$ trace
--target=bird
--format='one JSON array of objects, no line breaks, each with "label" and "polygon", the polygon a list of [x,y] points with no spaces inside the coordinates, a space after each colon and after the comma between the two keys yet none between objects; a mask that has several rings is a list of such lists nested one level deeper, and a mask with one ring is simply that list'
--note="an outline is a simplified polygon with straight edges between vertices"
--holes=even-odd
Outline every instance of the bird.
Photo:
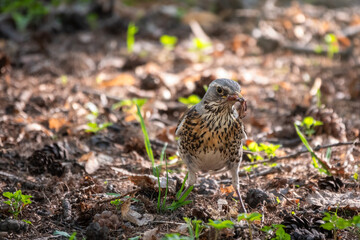
[{"label": "bird", "polygon": [[239,197],[242,209],[246,213],[245,207],[240,194],[239,181],[239,177],[238,173],[242,158],[243,150],[242,146],[244,141],[247,137],[242,119],[246,114],[247,106],[246,101],[241,94],[241,86],[236,81],[224,78],[220,78],[211,82],[207,91],[201,101],[186,111],[180,119],[175,132],[177,139],[179,155],[188,168],[188,187],[193,186],[196,182],[198,172],[210,172],[217,173],[229,171],[232,178],[232,184],[236,192]]}]

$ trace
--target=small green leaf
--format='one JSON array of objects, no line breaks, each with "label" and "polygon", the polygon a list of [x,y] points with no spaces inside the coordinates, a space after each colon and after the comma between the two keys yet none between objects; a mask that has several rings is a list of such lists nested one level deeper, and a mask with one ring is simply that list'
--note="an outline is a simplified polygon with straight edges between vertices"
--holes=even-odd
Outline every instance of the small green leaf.
[{"label": "small green leaf", "polygon": [[62,231],[60,231],[56,230],[53,234],[55,236],[61,236],[69,238],[70,236],[71,235],[66,232]]},{"label": "small green leaf", "polygon": [[5,192],[4,191],[3,196],[10,199],[15,195],[13,193],[9,192]]},{"label": "small green leaf", "polygon": [[325,42],[328,44],[335,43],[337,42],[337,38],[335,34],[331,33],[330,34],[326,34],[324,38]]},{"label": "small green leaf", "polygon": [[321,54],[323,51],[323,49],[321,45],[317,45],[314,49],[314,52],[318,54]]},{"label": "small green leaf", "polygon": [[336,221],[336,227],[341,230],[346,228],[350,226],[351,226],[351,221],[346,220],[340,217],[338,217],[338,219]]},{"label": "small green leaf", "polygon": [[170,50],[172,50],[177,42],[177,37],[173,36],[166,35],[162,35],[160,38],[160,41],[162,45]]},{"label": "small green leaf", "polygon": [[211,42],[207,42],[202,40],[199,38],[195,38],[194,37],[193,42],[195,49],[200,50],[202,50],[212,46],[212,43]]},{"label": "small green leaf", "polygon": [[73,232],[69,238],[69,240],[76,240],[76,236],[77,232]]},{"label": "small green leaf", "polygon": [[133,52],[133,48],[135,43],[135,35],[138,31],[138,29],[133,22],[130,22],[128,26],[127,33],[127,49],[129,53],[131,53]]},{"label": "small green leaf", "polygon": [[136,237],[129,238],[128,240],[139,240],[140,238],[140,236],[136,236]]},{"label": "small green leaf", "polygon": [[358,172],[354,173],[353,178],[356,180],[358,180],[358,173],[356,173]]},{"label": "small green leaf", "polygon": [[307,118],[306,116],[303,120],[303,124],[307,127],[309,127],[314,124],[315,121],[313,117],[309,116]]},{"label": "small green leaf", "polygon": [[195,95],[190,95],[190,96],[186,98],[182,97],[179,98],[178,101],[186,105],[190,106],[195,105],[201,101],[201,98],[199,96]]},{"label": "small green leaf", "polygon": [[328,222],[319,226],[321,226],[321,227],[327,230],[333,230],[334,229],[334,225],[332,223]]},{"label": "small green leaf", "polygon": [[232,221],[228,220],[220,221],[222,220],[211,220],[210,218],[208,225],[209,225],[215,228],[216,229],[220,229],[218,230],[222,229],[227,228],[232,228],[234,227],[234,223]]}]

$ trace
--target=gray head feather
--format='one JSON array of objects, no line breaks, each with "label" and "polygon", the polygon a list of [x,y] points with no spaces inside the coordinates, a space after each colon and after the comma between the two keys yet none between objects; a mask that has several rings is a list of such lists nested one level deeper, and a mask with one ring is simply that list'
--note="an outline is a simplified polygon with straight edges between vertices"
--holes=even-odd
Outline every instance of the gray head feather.
[{"label": "gray head feather", "polygon": [[[211,102],[226,102],[226,99],[222,98],[222,96],[223,96],[240,93],[241,89],[240,85],[236,82],[232,80],[223,78],[219,79],[217,79],[212,82],[209,86],[208,90],[203,98],[202,102],[206,101]],[[221,93],[218,92],[220,87],[222,91]]]}]

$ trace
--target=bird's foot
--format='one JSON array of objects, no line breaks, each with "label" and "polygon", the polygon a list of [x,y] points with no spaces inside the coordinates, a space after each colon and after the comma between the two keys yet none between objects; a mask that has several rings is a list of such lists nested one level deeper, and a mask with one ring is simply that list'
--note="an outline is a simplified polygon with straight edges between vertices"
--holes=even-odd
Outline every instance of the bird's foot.
[{"label": "bird's foot", "polygon": [[236,192],[239,198],[239,202],[244,213],[247,213],[247,210],[246,209],[243,201],[239,191],[240,190],[236,189]]}]

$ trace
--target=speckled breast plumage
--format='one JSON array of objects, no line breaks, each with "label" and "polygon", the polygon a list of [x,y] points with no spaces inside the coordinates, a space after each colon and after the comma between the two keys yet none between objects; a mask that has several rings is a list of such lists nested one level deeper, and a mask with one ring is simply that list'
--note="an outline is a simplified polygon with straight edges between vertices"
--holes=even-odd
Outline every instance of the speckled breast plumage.
[{"label": "speckled breast plumage", "polygon": [[242,150],[242,139],[246,138],[243,124],[240,119],[236,117],[236,114],[233,109],[227,110],[221,108],[221,106],[214,106],[205,102],[207,110],[205,114],[200,115],[197,111],[195,107],[191,108],[188,113],[182,124],[182,131],[178,134],[179,150],[181,156],[190,169],[194,171],[201,171],[205,172],[210,171],[218,171],[224,169],[230,169],[241,160]]}]

